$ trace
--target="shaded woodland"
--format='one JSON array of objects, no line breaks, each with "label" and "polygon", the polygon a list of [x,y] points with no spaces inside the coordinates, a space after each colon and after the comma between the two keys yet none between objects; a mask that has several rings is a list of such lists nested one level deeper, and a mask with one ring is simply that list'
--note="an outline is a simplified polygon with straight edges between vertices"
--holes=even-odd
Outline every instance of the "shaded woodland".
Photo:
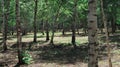
[{"label": "shaded woodland", "polygon": [[120,14],[120,5],[120,1],[118,0],[1,0],[0,3],[0,67],[120,67]]}]

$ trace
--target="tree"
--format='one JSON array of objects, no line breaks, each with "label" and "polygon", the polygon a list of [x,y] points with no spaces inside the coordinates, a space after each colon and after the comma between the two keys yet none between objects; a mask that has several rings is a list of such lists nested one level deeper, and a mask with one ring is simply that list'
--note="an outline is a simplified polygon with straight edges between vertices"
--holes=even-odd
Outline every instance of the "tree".
[{"label": "tree", "polygon": [[49,31],[48,27],[49,27],[48,21],[46,21],[46,41],[50,40],[49,39]]},{"label": "tree", "polygon": [[61,2],[60,5],[58,2],[58,7],[56,11],[56,13],[54,17],[54,20],[52,24],[52,33],[50,43],[52,45],[54,45],[54,41],[53,43],[54,38],[55,28],[55,26],[56,28],[55,23],[57,23],[57,20],[59,16],[61,7],[62,6]]},{"label": "tree", "polygon": [[76,33],[75,29],[77,28],[75,28],[77,20],[77,0],[74,0],[74,9],[73,16],[72,29],[72,43],[74,47],[75,49],[76,47],[75,39],[76,41],[75,37]]},{"label": "tree", "polygon": [[37,27],[36,23],[37,11],[38,0],[34,0],[35,4],[34,13],[34,20],[33,24],[34,30],[34,38],[33,42],[37,42]]},{"label": "tree", "polygon": [[[3,16],[3,48],[5,52],[8,48],[7,47],[6,41],[7,43],[7,28],[8,20],[9,8],[10,4],[10,0],[6,1],[6,4],[4,0],[2,0],[2,4]],[[5,9],[6,9],[6,10],[5,11]]]},{"label": "tree", "polygon": [[89,52],[88,50],[89,56],[88,67],[98,67],[98,57],[97,59],[98,55],[98,45],[99,45],[97,41],[97,10],[96,12],[97,6],[96,8],[97,1],[95,0],[88,0],[88,13],[89,11],[88,16],[88,37],[89,45],[88,43],[89,48]]},{"label": "tree", "polygon": [[117,2],[120,2],[119,0],[114,0],[116,1],[110,0],[107,0],[103,1],[104,6],[103,4],[104,11],[106,15],[107,22],[109,22],[110,26],[112,29],[112,31],[110,32],[115,33],[117,29],[117,24],[116,23],[118,18],[119,20],[118,14],[119,16],[119,9],[118,11],[119,7],[119,3]]},{"label": "tree", "polygon": [[20,15],[20,7],[19,0],[15,0],[16,4],[15,10],[16,8],[15,12],[16,10],[16,21],[17,33],[17,39],[18,51],[18,65],[20,65],[24,63],[22,60],[22,58],[23,58],[21,54],[22,52],[22,46],[21,42],[22,38],[21,33],[21,28]]},{"label": "tree", "polygon": [[104,11],[103,6],[103,0],[100,0],[101,6],[102,19],[102,22],[103,20],[105,30],[106,42],[108,50],[108,55],[109,67],[112,67],[111,56],[110,51],[109,38],[108,32],[107,23]]},{"label": "tree", "polygon": [[[49,39],[49,25],[48,20],[48,16],[45,17],[47,18],[45,22],[45,27],[46,37],[46,41],[50,40]],[[49,7],[48,2],[48,0],[45,0],[45,3],[46,7]],[[45,12],[48,13],[48,12],[49,11]]]}]

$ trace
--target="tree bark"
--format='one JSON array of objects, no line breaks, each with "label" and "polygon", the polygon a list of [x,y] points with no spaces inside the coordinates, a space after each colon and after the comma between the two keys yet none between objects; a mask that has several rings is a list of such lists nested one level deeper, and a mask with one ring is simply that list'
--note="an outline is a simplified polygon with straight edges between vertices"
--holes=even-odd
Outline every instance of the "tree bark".
[{"label": "tree bark", "polygon": [[[47,17],[46,24],[44,25],[46,25],[45,29],[46,33],[46,41],[49,41],[49,26],[48,19],[48,15]],[[48,8],[48,0],[45,0],[46,5]]]},{"label": "tree bark", "polygon": [[111,24],[112,30],[112,34],[116,32],[117,28],[116,24],[117,20],[116,22],[117,14],[117,9],[116,4],[113,3],[112,7],[111,8]]},{"label": "tree bark", "polygon": [[114,17],[115,16],[111,16],[114,18],[111,18],[111,21],[112,33],[115,33],[116,31],[116,23]]},{"label": "tree bark", "polygon": [[18,51],[18,65],[20,65],[24,63],[22,60],[23,57],[21,56],[22,50],[22,44],[21,43],[22,39],[21,32],[21,28],[20,15],[20,7],[19,0],[14,1],[16,2],[16,8],[15,6],[16,12],[16,23],[17,35],[17,39]]},{"label": "tree bark", "polygon": [[52,24],[52,34],[50,42],[50,45],[54,45],[54,41],[53,43],[54,38],[55,26],[54,26],[57,21],[58,16],[59,17],[61,6],[61,5],[60,3],[58,10],[57,9],[57,14],[55,16],[54,22]]},{"label": "tree bark", "polygon": [[11,35],[14,35],[14,27],[12,27]]},{"label": "tree bark", "polygon": [[[6,12],[5,9],[5,2],[6,1],[2,0],[2,5],[3,17],[3,51],[6,51],[8,49],[7,46],[6,41],[7,43],[7,29],[8,17],[9,8],[7,8]],[[9,7],[10,1],[8,0],[7,3],[6,7]]]},{"label": "tree bark", "polygon": [[42,23],[42,35],[44,35],[44,25],[45,25],[43,21]]},{"label": "tree bark", "polygon": [[49,39],[49,31],[48,26],[49,28],[48,21],[46,21],[46,41],[50,40]]},{"label": "tree bark", "polygon": [[103,0],[100,0],[101,4],[101,7],[102,19],[104,23],[105,32],[106,38],[107,47],[108,51],[108,57],[109,67],[112,67],[111,56],[110,48],[111,50],[109,43],[109,35],[107,26],[107,22],[105,16],[103,6]]},{"label": "tree bark", "polygon": [[65,32],[64,23],[62,23],[62,35],[65,35]]},{"label": "tree bark", "polygon": [[62,35],[65,35],[65,29],[62,30]]},{"label": "tree bark", "polygon": [[97,0],[88,0],[88,41],[89,43],[88,46],[89,47],[88,54],[89,52],[88,56],[89,54],[88,59],[89,57],[88,63],[88,67],[98,67],[98,57],[97,59],[98,55],[98,44],[99,46],[97,39],[98,41],[97,36],[97,10],[96,12],[97,8],[97,5],[96,7]]},{"label": "tree bark", "polygon": [[75,49],[76,47],[76,33],[75,28],[77,20],[77,0],[74,0],[74,9],[73,16],[72,29],[72,43],[74,47]]},{"label": "tree bark", "polygon": [[37,11],[38,0],[34,0],[35,4],[34,13],[34,20],[33,24],[34,30],[34,37],[33,42],[37,42],[37,27],[36,23]]},{"label": "tree bark", "polygon": [[77,34],[79,35],[80,34],[79,29],[79,27],[77,27]]},{"label": "tree bark", "polygon": [[24,21],[24,24],[22,28],[22,36],[27,35],[27,31],[28,33],[27,28],[27,24],[28,26],[27,21]]}]

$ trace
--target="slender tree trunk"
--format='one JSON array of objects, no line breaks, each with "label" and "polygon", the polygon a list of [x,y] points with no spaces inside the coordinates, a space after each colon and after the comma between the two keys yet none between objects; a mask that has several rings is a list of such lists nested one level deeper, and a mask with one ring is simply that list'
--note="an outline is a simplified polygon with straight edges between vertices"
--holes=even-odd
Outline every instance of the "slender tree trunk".
[{"label": "slender tree trunk", "polygon": [[[49,41],[49,25],[48,21],[48,17],[47,15],[46,25],[45,23],[46,27],[45,26],[46,30],[45,28],[46,33],[46,41]],[[48,8],[48,0],[45,0],[46,5]]]},{"label": "slender tree trunk", "polygon": [[112,34],[116,32],[117,28],[116,23],[117,13],[117,9],[116,4],[114,4],[112,5],[111,14],[112,14],[111,17],[111,24],[112,30]]},{"label": "slender tree trunk", "polygon": [[35,2],[34,15],[34,20],[33,24],[34,30],[34,38],[33,42],[37,42],[37,27],[36,22],[37,10],[38,0],[34,0]]},{"label": "slender tree trunk", "polygon": [[105,32],[106,38],[107,47],[108,51],[108,57],[109,67],[112,67],[111,57],[110,48],[111,50],[109,43],[109,37],[108,32],[107,23],[104,12],[103,5],[103,0],[99,0],[101,1],[101,7],[102,19],[104,23]]},{"label": "slender tree trunk", "polygon": [[62,35],[65,35],[64,23],[62,23]]},{"label": "slender tree trunk", "polygon": [[[77,24],[76,24],[77,34],[79,35],[81,33],[79,32],[79,28],[80,28],[80,20],[77,20],[77,22],[76,22]],[[79,14],[78,13],[76,14],[76,19],[78,19],[79,18]],[[77,9],[77,8],[76,8]],[[76,11],[77,11],[77,10]]]},{"label": "slender tree trunk", "polygon": [[[54,40],[54,34],[55,30],[53,26],[52,28],[52,34],[50,42],[50,45],[54,45],[53,38]],[[54,26],[54,24],[51,25]]]},{"label": "slender tree trunk", "polygon": [[45,25],[43,21],[42,24],[43,22],[42,29],[42,35],[44,35],[44,25]]},{"label": "slender tree trunk", "polygon": [[22,36],[27,35],[27,26],[26,28],[27,24],[28,26],[27,21],[24,21],[24,25],[22,29]]},{"label": "slender tree trunk", "polygon": [[8,15],[7,11],[8,13],[8,8],[6,12],[5,10],[5,4],[4,0],[2,0],[2,5],[3,17],[3,49],[5,52],[8,48],[7,47],[6,41],[7,43],[7,27],[8,17],[7,13]]},{"label": "slender tree trunk", "polygon": [[83,28],[84,34],[87,35],[87,29],[85,28]]},{"label": "slender tree trunk", "polygon": [[76,37],[75,39],[76,35],[75,31],[76,33],[75,28],[77,20],[76,17],[77,19],[77,0],[74,0],[74,11],[73,16],[72,29],[72,43],[75,49],[76,47]]},{"label": "slender tree trunk", "polygon": [[19,0],[14,1],[16,2],[16,9],[15,7],[16,11],[16,22],[17,34],[17,39],[18,51],[18,65],[24,64],[23,63],[22,58],[24,57],[21,56],[22,50],[22,45],[21,41],[22,39],[21,32],[21,28],[20,15],[20,7]]},{"label": "slender tree trunk", "polygon": [[49,31],[48,26],[49,28],[48,21],[46,21],[46,41],[50,40],[49,39]]},{"label": "slender tree trunk", "polygon": [[14,28],[12,26],[12,29],[11,34],[14,35]]},{"label": "slender tree trunk", "polygon": [[111,21],[112,33],[115,33],[116,31],[116,25],[115,21],[114,16],[112,16],[113,18],[112,17]]},{"label": "slender tree trunk", "polygon": [[98,67],[98,44],[99,46],[97,39],[98,41],[97,36],[97,10],[96,12],[97,8],[97,5],[96,7],[97,0],[88,0],[88,13],[89,11],[88,16],[88,38],[89,44],[88,45],[89,49],[88,52],[89,54],[88,59],[89,57],[88,63],[88,67]]},{"label": "slender tree trunk", "polygon": [[22,36],[26,35],[27,33],[25,28],[22,32]]},{"label": "slender tree trunk", "polygon": [[65,29],[62,30],[62,35],[65,35]]},{"label": "slender tree trunk", "polygon": [[54,41],[53,43],[54,38],[55,26],[54,26],[57,21],[57,19],[59,16],[60,11],[61,7],[61,4],[60,4],[56,15],[55,16],[54,22],[52,24],[52,37],[51,35],[50,45],[54,45]]},{"label": "slender tree trunk", "polygon": [[79,31],[79,27],[77,27],[77,34],[79,35],[80,34]]}]

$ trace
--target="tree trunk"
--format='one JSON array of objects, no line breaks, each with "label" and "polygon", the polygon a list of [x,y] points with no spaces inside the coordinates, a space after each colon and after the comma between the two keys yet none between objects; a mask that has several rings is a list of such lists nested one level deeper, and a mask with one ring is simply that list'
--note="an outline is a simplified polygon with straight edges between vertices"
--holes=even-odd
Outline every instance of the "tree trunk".
[{"label": "tree trunk", "polygon": [[26,35],[27,33],[25,28],[22,32],[22,36]]},{"label": "tree trunk", "polygon": [[62,35],[65,35],[64,23],[62,23]]},{"label": "tree trunk", "polygon": [[42,22],[43,26],[42,24],[42,35],[44,35],[44,22]]},{"label": "tree trunk", "polygon": [[99,46],[97,39],[98,41],[97,36],[97,13],[96,9],[97,11],[97,6],[96,5],[97,1],[95,0],[88,0],[88,13],[89,11],[88,16],[88,40],[89,44],[88,45],[89,49],[88,52],[89,54],[88,59],[89,57],[88,63],[88,67],[98,67],[98,57],[97,59],[98,55],[98,44]]},{"label": "tree trunk", "polygon": [[[27,34],[27,30],[24,26],[21,30],[22,30],[22,36],[26,35]],[[25,26],[27,26],[26,24]]]},{"label": "tree trunk", "polygon": [[[79,35],[80,34],[79,29],[81,25],[80,24],[81,21],[80,20],[77,20],[77,22],[76,22],[77,24],[76,24],[77,34]],[[78,19],[79,18],[79,14],[78,13],[76,14],[76,19]],[[77,8],[76,8],[77,9]],[[76,11],[77,11],[77,10]]]},{"label": "tree trunk", "polygon": [[58,10],[57,9],[57,14],[55,16],[54,22],[52,24],[52,34],[50,42],[50,45],[54,45],[54,41],[53,43],[54,38],[55,26],[54,26],[57,21],[57,19],[59,16],[60,11],[61,7],[61,5],[60,3]]},{"label": "tree trunk", "polygon": [[21,28],[20,15],[20,7],[19,0],[14,1],[16,2],[16,9],[15,7],[16,11],[16,22],[17,34],[17,39],[18,51],[18,65],[20,65],[24,63],[22,60],[23,57],[21,56],[22,50],[22,46],[21,42],[22,38],[21,33]]},{"label": "tree trunk", "polygon": [[77,27],[77,34],[79,35],[80,34],[79,29],[79,27]]},{"label": "tree trunk", "polygon": [[103,0],[99,0],[101,1],[101,7],[102,19],[104,23],[105,32],[106,38],[107,47],[108,51],[108,57],[109,67],[112,67],[111,57],[110,48],[111,50],[109,43],[109,37],[108,32],[107,23],[104,12],[103,5]]},{"label": "tree trunk", "polygon": [[[2,0],[2,4],[3,16],[3,51],[6,51],[8,49],[7,46],[6,41],[7,43],[7,27],[8,19],[8,15],[9,9],[7,8],[6,12],[5,9],[5,4],[4,0]],[[9,1],[7,1],[8,5],[7,3],[7,7],[9,7]]]},{"label": "tree trunk", "polygon": [[74,0],[74,9],[73,16],[72,29],[72,43],[75,49],[76,47],[76,37],[75,39],[76,35],[75,31],[76,33],[75,28],[77,20],[77,0]]},{"label": "tree trunk", "polygon": [[37,27],[36,22],[37,10],[38,0],[34,0],[35,2],[34,15],[34,20],[33,24],[34,30],[34,38],[33,42],[37,42]]},{"label": "tree trunk", "polygon": [[[46,24],[44,25],[46,25],[45,29],[46,33],[46,41],[49,41],[49,26],[48,19],[48,15],[47,17]],[[45,0],[45,3],[48,8],[48,0]]]},{"label": "tree trunk", "polygon": [[[54,45],[53,38],[54,40],[54,34],[55,30],[53,26],[52,28],[52,34],[50,42],[50,45]],[[54,24],[51,25],[54,26]]]},{"label": "tree trunk", "polygon": [[116,25],[115,20],[113,15],[112,17],[114,18],[111,18],[111,21],[112,33],[115,33],[116,31]]},{"label": "tree trunk", "polygon": [[22,36],[27,35],[27,31],[28,33],[27,29],[27,25],[28,27],[27,21],[24,21],[24,24],[22,30]]},{"label": "tree trunk", "polygon": [[62,30],[62,35],[65,35],[65,29]]},{"label": "tree trunk", "polygon": [[50,40],[49,39],[49,31],[48,26],[49,28],[48,21],[46,21],[46,41]]},{"label": "tree trunk", "polygon": [[116,24],[117,20],[116,22],[117,14],[117,8],[116,4],[113,4],[111,8],[111,24],[112,30],[112,34],[115,33],[117,28]]},{"label": "tree trunk", "polygon": [[12,26],[12,29],[11,34],[14,35],[14,28]]}]

